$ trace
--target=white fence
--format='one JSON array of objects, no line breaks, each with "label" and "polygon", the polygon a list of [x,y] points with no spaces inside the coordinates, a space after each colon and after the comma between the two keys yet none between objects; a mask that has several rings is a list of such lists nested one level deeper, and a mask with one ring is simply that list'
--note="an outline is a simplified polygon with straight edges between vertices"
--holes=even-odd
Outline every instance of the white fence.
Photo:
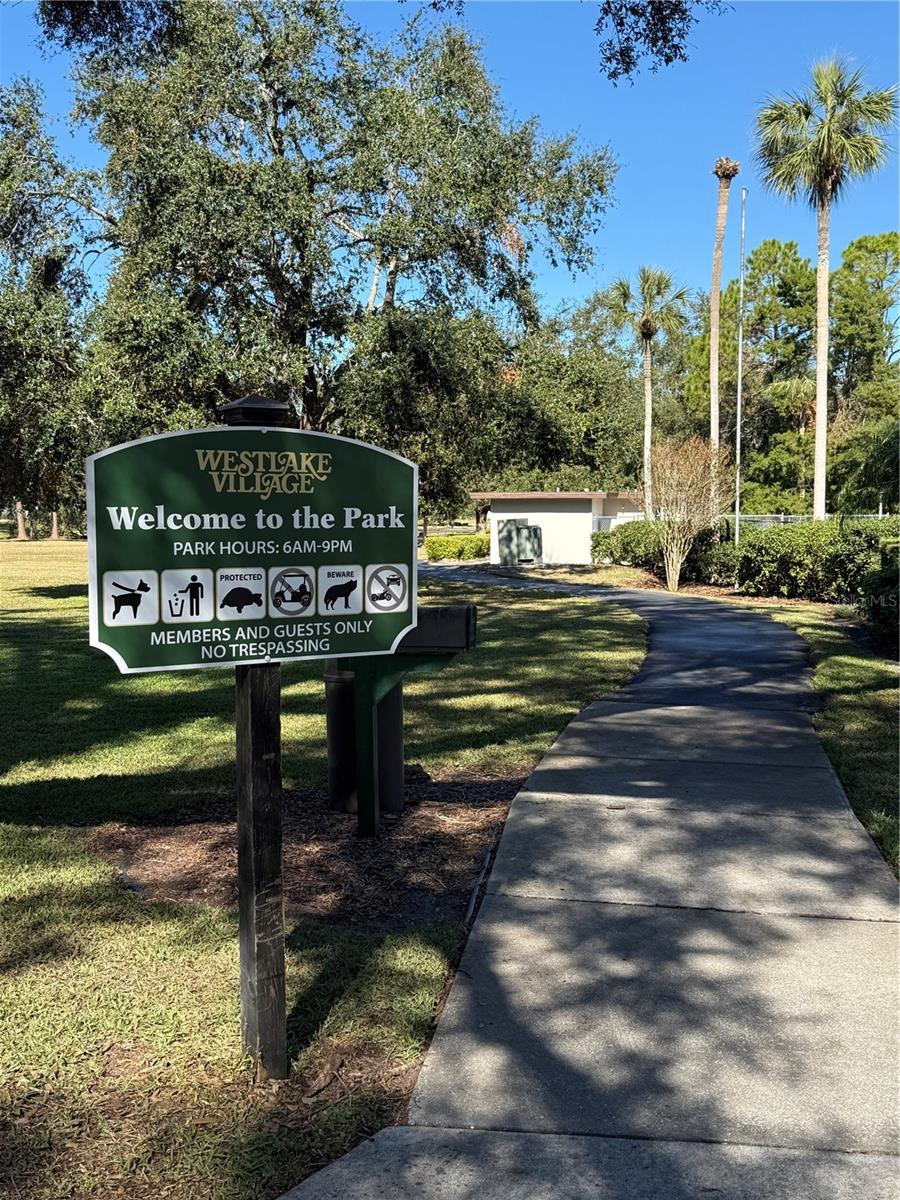
[{"label": "white fence", "polygon": [[594,515],[592,518],[592,533],[601,532],[607,532],[620,525],[634,521],[643,520],[644,518],[642,513],[625,513],[615,516],[602,516]]},{"label": "white fence", "polygon": [[[758,528],[767,528],[778,525],[808,522],[814,519],[811,514],[746,514],[741,512],[740,516],[741,526],[752,526]],[[839,514],[827,513],[827,519],[836,519],[848,521],[857,520],[884,519],[891,514],[885,513],[873,513]],[[733,513],[723,514],[723,519],[733,522],[735,518]]]},{"label": "white fence", "polygon": [[[746,514],[742,512],[740,517],[741,525],[762,529],[780,525],[808,522],[814,519],[811,514]],[[620,517],[594,516],[592,522],[592,532],[607,532],[618,525],[643,518],[642,514],[624,514]],[[883,519],[892,514],[886,513],[858,513],[856,514],[827,514],[828,519],[854,520]],[[722,519],[734,523],[734,513],[723,514]]]}]

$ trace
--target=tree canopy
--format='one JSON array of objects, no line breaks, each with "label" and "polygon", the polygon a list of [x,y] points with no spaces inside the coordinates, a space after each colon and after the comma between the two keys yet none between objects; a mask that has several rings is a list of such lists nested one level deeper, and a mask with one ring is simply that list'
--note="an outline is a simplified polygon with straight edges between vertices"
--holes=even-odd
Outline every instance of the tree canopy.
[{"label": "tree canopy", "polygon": [[877,169],[887,159],[888,147],[882,135],[890,128],[896,114],[896,87],[863,91],[863,72],[834,57],[813,64],[810,85],[802,94],[771,98],[757,116],[757,159],[766,185],[792,200],[802,196],[813,210],[837,200],[851,181]]},{"label": "tree canopy", "polygon": [[898,350],[897,338],[900,302],[900,233],[893,231],[885,234],[865,236],[854,241],[844,251],[841,264],[832,276],[832,312],[833,316],[832,369],[841,398],[847,403],[863,382],[884,377],[884,367],[896,361]]},{"label": "tree canopy", "polygon": [[[306,427],[354,432],[372,423],[353,381],[369,349],[421,318],[430,338],[440,320],[463,321],[478,310],[511,331],[537,323],[531,260],[535,250],[571,269],[585,269],[611,193],[616,164],[607,148],[579,149],[573,136],[545,137],[534,120],[512,120],[504,110],[473,42],[457,27],[434,28],[416,13],[389,47],[370,40],[331,0],[237,0],[219,5],[183,0],[177,5],[177,30],[146,53],[121,53],[112,13],[90,6],[56,31],[74,45],[89,43],[77,67],[77,117],[88,123],[109,157],[99,173],[68,169],[59,162],[43,123],[38,92],[24,81],[1,96],[2,153],[13,167],[3,184],[3,251],[15,272],[32,262],[39,242],[30,229],[65,229],[75,251],[105,255],[108,284],[91,314],[79,387],[110,440],[209,419],[217,403],[255,389],[286,399]],[[135,38],[156,36],[161,18],[136,1],[117,10]],[[462,346],[452,322],[442,334],[446,346]],[[404,377],[423,403],[425,394],[411,373]],[[383,428],[381,442],[399,428],[393,420]]]},{"label": "tree canopy", "polygon": [[327,429],[333,397],[329,386],[354,319],[404,302],[458,308],[506,303],[521,320],[535,315],[528,256],[538,243],[553,261],[584,267],[609,193],[615,165],[605,148],[578,155],[572,138],[542,139],[535,123],[508,121],[472,43],[457,29],[428,31],[414,18],[396,50],[374,46],[328,2],[273,4],[248,0],[222,7],[186,0],[178,44],[169,59],[142,68],[97,56],[82,69],[80,112],[92,122],[110,157],[93,207],[110,213],[105,235],[116,250],[120,286],[134,294],[160,288],[216,334],[233,392],[268,386],[293,404],[307,426]]},{"label": "tree canopy", "polygon": [[[104,168],[92,172],[62,161],[48,133],[39,90],[23,79],[0,92],[0,503],[66,509],[78,529],[84,454],[141,435],[211,423],[221,402],[254,390],[288,400],[296,422],[379,443],[421,462],[422,510],[436,520],[461,512],[471,488],[633,488],[642,476],[642,335],[653,341],[652,420],[657,439],[702,434],[707,427],[709,328],[706,298],[686,299],[662,271],[643,273],[635,287],[603,289],[573,311],[542,315],[532,286],[535,254],[578,270],[592,264],[592,240],[610,201],[616,165],[607,147],[580,148],[572,137],[544,137],[536,122],[510,118],[470,38],[413,10],[402,37],[385,47],[358,30],[330,0],[243,0],[69,5],[53,0],[52,32],[76,53],[77,113],[108,153]],[[809,510],[816,272],[794,243],[768,240],[749,255],[746,279],[744,421],[746,499],[749,509]],[[834,479],[828,505],[859,510],[890,503],[894,464],[885,430],[896,412],[900,238],[892,232],[856,239],[832,275],[830,390]],[[732,280],[721,294],[722,441],[733,445],[738,286]],[[619,336],[624,321],[638,338]]]},{"label": "tree canopy", "polygon": [[[723,13],[729,7],[720,0],[601,0],[595,31],[598,37],[600,69],[610,80],[632,79],[646,60],[652,71],[687,59],[688,38],[702,12]],[[181,35],[180,0],[38,0],[38,19],[46,36],[67,48],[110,53],[142,54],[168,52]],[[465,7],[464,0],[421,0],[425,8],[461,15]]]},{"label": "tree canopy", "polygon": [[686,61],[690,34],[703,11],[716,14],[726,11],[727,6],[719,0],[600,0],[600,15],[595,27],[599,40],[601,70],[610,80],[631,79],[638,72],[641,62],[646,59],[652,72],[676,62]]}]

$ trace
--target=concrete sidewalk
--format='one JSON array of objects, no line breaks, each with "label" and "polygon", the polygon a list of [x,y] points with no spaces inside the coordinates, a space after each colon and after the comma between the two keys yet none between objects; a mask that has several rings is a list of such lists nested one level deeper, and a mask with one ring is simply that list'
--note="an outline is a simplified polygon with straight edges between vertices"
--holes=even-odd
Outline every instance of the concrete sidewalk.
[{"label": "concrete sidewalk", "polygon": [[805,645],[792,631],[752,612],[693,597],[620,591],[599,593],[635,608],[650,622],[650,651],[636,679],[610,699],[592,704],[568,725],[513,803],[483,904],[412,1099],[408,1128],[388,1130],[289,1193],[293,1200],[362,1200],[376,1197],[643,1200],[690,1200],[709,1194],[724,1200],[886,1200],[897,1195],[897,893],[894,879],[853,815],[810,722],[814,704]]}]

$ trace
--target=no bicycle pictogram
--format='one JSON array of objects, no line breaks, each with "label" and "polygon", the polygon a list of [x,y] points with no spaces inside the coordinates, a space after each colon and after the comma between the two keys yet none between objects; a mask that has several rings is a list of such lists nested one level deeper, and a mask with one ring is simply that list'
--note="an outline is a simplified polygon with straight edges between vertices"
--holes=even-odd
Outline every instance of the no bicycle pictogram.
[{"label": "no bicycle pictogram", "polygon": [[385,613],[406,611],[409,605],[409,588],[408,567],[403,564],[382,564],[367,566],[366,571],[365,606],[367,612]]}]

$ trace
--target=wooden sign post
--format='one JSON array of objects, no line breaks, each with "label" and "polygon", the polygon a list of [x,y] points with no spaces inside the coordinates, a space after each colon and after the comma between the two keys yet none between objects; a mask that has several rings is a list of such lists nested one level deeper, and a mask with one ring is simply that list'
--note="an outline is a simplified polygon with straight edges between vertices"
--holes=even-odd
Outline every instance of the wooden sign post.
[{"label": "wooden sign post", "polygon": [[[279,663],[235,666],[235,699],[239,937],[241,1028],[244,1051],[256,1062],[257,1079],[285,1079],[289,1073],[286,1025],[283,869],[283,825],[281,759],[281,684]],[[287,420],[289,406],[251,395],[224,406],[219,413],[225,425],[279,427]]]},{"label": "wooden sign post", "polygon": [[244,1050],[257,1061],[258,1078],[286,1078],[289,1072],[286,1033],[280,716],[280,664],[235,667],[239,921],[241,1021]]}]

